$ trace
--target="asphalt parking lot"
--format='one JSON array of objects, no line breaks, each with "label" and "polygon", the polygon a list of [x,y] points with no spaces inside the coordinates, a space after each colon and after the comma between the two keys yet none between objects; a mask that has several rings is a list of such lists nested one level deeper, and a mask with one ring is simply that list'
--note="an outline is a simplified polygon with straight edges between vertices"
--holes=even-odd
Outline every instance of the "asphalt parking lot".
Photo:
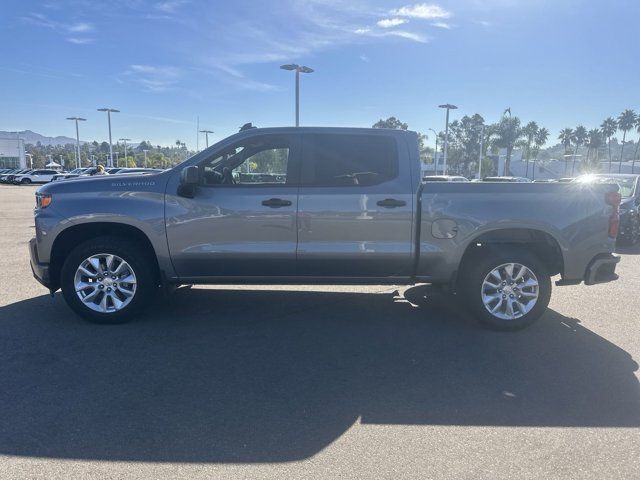
[{"label": "asphalt parking lot", "polygon": [[549,313],[535,326],[517,333],[497,333],[478,328],[445,297],[433,294],[426,288],[297,286],[292,291],[278,287],[200,287],[177,292],[134,323],[112,327],[89,325],[71,314],[58,292],[53,299],[31,276],[26,245],[33,232],[34,187],[0,186],[0,478],[274,478],[489,478],[640,478],[640,393],[637,362],[640,354],[640,246],[622,251],[621,280],[608,285],[555,288]]}]

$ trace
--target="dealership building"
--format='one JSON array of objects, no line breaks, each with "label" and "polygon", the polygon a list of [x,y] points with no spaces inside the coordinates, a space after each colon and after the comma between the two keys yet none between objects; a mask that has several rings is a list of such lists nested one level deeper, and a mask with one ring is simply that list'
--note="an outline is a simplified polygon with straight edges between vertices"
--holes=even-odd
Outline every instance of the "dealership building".
[{"label": "dealership building", "polygon": [[0,138],[0,169],[13,168],[26,168],[26,164],[24,144],[24,140],[19,138]]}]

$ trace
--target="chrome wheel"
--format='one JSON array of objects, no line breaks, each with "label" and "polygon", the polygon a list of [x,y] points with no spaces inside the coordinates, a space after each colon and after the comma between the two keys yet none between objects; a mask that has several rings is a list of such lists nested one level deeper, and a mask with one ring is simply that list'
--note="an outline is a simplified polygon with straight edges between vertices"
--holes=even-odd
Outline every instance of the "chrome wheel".
[{"label": "chrome wheel", "polygon": [[539,282],[534,273],[527,267],[518,263],[507,263],[494,268],[485,278],[481,288],[482,301],[487,311],[497,318],[504,320],[511,320],[519,318],[530,312],[536,304],[539,296]]},{"label": "chrome wheel", "polygon": [[130,265],[120,257],[110,254],[98,254],[90,257],[81,262],[76,271],[74,278],[74,283],[76,294],[85,306],[97,312],[104,313],[113,313],[126,307],[135,296],[137,283],[136,276]]}]

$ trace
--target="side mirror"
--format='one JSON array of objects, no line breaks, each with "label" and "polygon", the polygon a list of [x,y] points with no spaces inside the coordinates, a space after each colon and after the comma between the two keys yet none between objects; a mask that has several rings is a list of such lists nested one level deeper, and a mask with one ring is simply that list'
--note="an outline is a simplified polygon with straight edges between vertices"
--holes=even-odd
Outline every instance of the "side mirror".
[{"label": "side mirror", "polygon": [[189,198],[193,198],[197,187],[199,183],[199,168],[196,166],[188,166],[181,171],[180,180],[180,184],[178,190],[178,195],[183,196]]}]

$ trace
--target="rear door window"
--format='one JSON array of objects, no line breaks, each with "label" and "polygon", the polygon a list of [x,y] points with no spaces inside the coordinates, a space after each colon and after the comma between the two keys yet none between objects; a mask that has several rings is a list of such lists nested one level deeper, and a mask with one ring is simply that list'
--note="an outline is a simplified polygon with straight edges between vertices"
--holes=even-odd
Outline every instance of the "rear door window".
[{"label": "rear door window", "polygon": [[346,186],[358,186],[362,187],[377,185],[397,178],[399,166],[397,143],[393,137],[380,135],[334,134],[305,134],[303,146],[303,163],[302,184],[308,186],[323,186],[327,187]]}]

